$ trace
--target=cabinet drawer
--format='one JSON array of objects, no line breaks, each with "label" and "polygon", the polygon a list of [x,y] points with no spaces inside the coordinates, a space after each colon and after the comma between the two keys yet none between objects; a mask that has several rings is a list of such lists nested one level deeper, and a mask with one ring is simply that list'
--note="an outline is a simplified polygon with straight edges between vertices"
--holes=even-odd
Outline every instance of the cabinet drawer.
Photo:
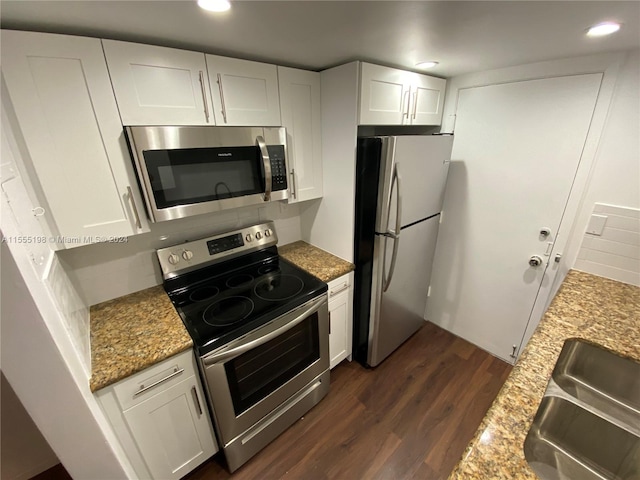
[{"label": "cabinet drawer", "polygon": [[352,277],[349,273],[338,278],[328,282],[328,297],[330,301],[337,295],[348,290],[351,286],[352,282]]},{"label": "cabinet drawer", "polygon": [[161,390],[168,388],[178,383],[195,374],[195,368],[192,349],[187,351],[180,353],[127,378],[114,385],[113,390],[123,411],[134,406],[156,394]]}]

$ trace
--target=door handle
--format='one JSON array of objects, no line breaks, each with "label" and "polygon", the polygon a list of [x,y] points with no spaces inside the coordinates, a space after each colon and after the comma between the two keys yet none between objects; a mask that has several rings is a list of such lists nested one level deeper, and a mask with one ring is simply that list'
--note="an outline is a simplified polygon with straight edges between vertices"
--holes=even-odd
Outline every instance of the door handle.
[{"label": "door handle", "polygon": [[289,322],[267,333],[263,336],[256,338],[245,343],[242,339],[240,341],[230,344],[226,347],[222,347],[222,351],[216,351],[203,358],[203,362],[205,366],[210,366],[224,361],[237,356],[252,349],[264,344],[291,329],[302,322],[312,314],[319,310],[323,304],[327,302],[326,296],[324,296],[310,302],[310,306],[306,308],[293,319]]},{"label": "door handle", "polygon": [[127,186],[127,194],[128,198],[131,203],[133,211],[135,218],[135,223],[138,229],[142,228],[140,217],[133,196],[132,190],[130,186]]},{"label": "door handle", "polygon": [[221,101],[222,112],[224,123],[227,123],[227,118],[225,102],[224,97],[222,81],[221,75],[219,72],[217,75],[217,82],[219,86],[219,90]]},{"label": "door handle", "polygon": [[199,71],[199,79],[201,87],[201,91],[203,99],[204,107],[204,112],[207,124],[208,122],[209,124],[209,112],[206,93],[206,87],[204,77],[204,73],[203,71]]},{"label": "door handle", "polygon": [[[410,94],[409,90],[408,90],[403,93],[402,102],[402,106],[401,104],[403,116],[409,118],[409,94]],[[406,105],[406,110],[405,108]]]},{"label": "door handle", "polygon": [[543,261],[541,257],[537,255],[534,255],[530,257],[529,261],[529,265],[532,267],[539,267],[541,264],[542,266]]},{"label": "door handle", "polygon": [[[394,242],[391,262],[388,276],[384,279],[384,270],[386,262],[386,257],[383,261],[383,292],[387,291],[391,282],[395,268],[399,244],[401,227],[402,205],[402,198],[401,189],[402,181],[397,162],[394,165],[394,179],[396,187],[396,196],[397,200],[396,209],[396,223],[395,230],[388,230],[385,237],[391,237]],[[386,246],[386,238],[385,239],[385,248]],[[385,256],[386,254],[386,247],[385,249]]]},{"label": "door handle", "polygon": [[194,400],[199,416],[202,416],[203,412],[199,399],[199,398],[196,386],[194,385],[191,389]]},{"label": "door handle", "polygon": [[265,141],[262,136],[256,136],[256,144],[259,148],[261,155],[263,163],[265,176],[265,191],[263,200],[266,202],[270,201],[270,198],[272,190],[272,176],[271,165],[269,155]]}]

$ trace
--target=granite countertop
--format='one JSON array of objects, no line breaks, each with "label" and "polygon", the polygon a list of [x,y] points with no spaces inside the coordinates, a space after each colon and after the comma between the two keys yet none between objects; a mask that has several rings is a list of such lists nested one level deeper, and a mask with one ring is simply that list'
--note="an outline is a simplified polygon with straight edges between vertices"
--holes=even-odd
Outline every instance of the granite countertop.
[{"label": "granite countertop", "polygon": [[172,303],[161,285],[160,285],[92,306],[90,312],[92,371],[90,386],[92,393],[125,378],[154,364],[192,347],[192,341]]},{"label": "granite countertop", "polygon": [[298,241],[278,248],[278,252],[280,256],[325,282],[329,282],[355,269],[355,266],[351,263],[310,244],[303,241]]},{"label": "granite countertop", "polygon": [[570,271],[523,353],[486,415],[460,461],[449,477],[450,480],[489,479],[538,479],[524,458],[523,444],[546,388],[554,366],[565,340],[569,338],[581,338],[600,345],[624,357],[640,361],[640,288],[582,272]]}]

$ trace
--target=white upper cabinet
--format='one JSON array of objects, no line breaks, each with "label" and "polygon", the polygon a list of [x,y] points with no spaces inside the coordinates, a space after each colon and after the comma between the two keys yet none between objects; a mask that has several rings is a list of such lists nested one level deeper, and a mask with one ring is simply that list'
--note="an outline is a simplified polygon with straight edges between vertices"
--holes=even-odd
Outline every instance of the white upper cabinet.
[{"label": "white upper cabinet", "polygon": [[45,211],[45,217],[52,227],[69,240],[64,245],[70,246],[101,241],[99,237],[124,236],[149,230],[142,210],[143,204],[139,194],[102,49],[100,39],[16,31],[2,31],[2,72],[10,99],[2,101],[11,104],[18,124],[13,126],[16,135],[24,140],[25,149],[22,156],[36,175],[29,180],[45,195],[50,211]]},{"label": "white upper cabinet", "polygon": [[148,45],[109,40],[102,40],[103,46],[123,125],[215,125],[211,102],[209,84],[204,53]]},{"label": "white upper cabinet", "polygon": [[274,65],[220,56],[206,55],[206,62],[210,81],[214,107],[214,112],[217,124],[225,126],[281,126],[277,67]]},{"label": "white upper cabinet", "polygon": [[446,80],[416,73],[367,63],[361,63],[361,72],[359,124],[364,125],[440,125],[442,117]]},{"label": "white upper cabinet", "polygon": [[287,163],[289,171],[288,185],[290,194],[288,202],[293,203],[322,197],[323,190],[322,185],[321,116],[320,73],[284,67],[278,67],[278,75],[282,126],[286,128],[287,136]]}]

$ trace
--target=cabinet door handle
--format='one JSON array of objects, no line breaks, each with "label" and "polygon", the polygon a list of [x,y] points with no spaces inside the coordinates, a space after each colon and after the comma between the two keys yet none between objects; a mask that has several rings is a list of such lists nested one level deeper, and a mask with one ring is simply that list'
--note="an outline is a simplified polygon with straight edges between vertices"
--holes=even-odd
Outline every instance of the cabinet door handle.
[{"label": "cabinet door handle", "polygon": [[199,77],[201,88],[202,98],[203,96],[204,111],[206,122],[209,123],[209,115],[208,104],[207,100],[205,83],[204,78],[204,73],[203,71],[199,71]]},{"label": "cabinet door handle", "polygon": [[132,395],[135,397],[159,385],[184,372],[183,368],[178,369],[178,367],[174,367],[174,371],[172,373],[165,377],[147,386],[141,385],[139,390]]},{"label": "cabinet door handle", "polygon": [[416,120],[417,106],[417,92],[413,92],[412,94],[413,104],[412,119]]},{"label": "cabinet door handle", "polygon": [[296,198],[296,194],[295,175],[295,169],[292,169],[290,173],[292,180],[291,190],[291,194],[293,198]]},{"label": "cabinet door handle", "polygon": [[329,310],[328,315],[328,334],[331,335],[331,313]]},{"label": "cabinet door handle", "polygon": [[132,206],[133,211],[135,218],[136,225],[138,229],[142,229],[141,221],[140,218],[135,201],[133,197],[132,190],[130,186],[127,186],[127,192],[128,198]]},{"label": "cabinet door handle", "polygon": [[331,290],[330,292],[330,296],[332,296],[341,292],[345,290],[349,287],[349,283],[346,281],[336,290]]},{"label": "cabinet door handle", "polygon": [[196,387],[197,386],[192,386],[191,390],[193,395],[194,401],[198,411],[200,417],[203,413],[199,399],[198,393]]},{"label": "cabinet door handle", "polygon": [[225,104],[223,90],[221,75],[219,72],[217,75],[217,82],[219,86],[219,91],[221,100],[222,112],[224,123],[227,123],[226,107]]},{"label": "cabinet door handle", "polygon": [[[403,117],[409,117],[409,90],[408,90],[404,92],[402,102],[402,107]],[[405,108],[406,105],[406,110]]]}]

